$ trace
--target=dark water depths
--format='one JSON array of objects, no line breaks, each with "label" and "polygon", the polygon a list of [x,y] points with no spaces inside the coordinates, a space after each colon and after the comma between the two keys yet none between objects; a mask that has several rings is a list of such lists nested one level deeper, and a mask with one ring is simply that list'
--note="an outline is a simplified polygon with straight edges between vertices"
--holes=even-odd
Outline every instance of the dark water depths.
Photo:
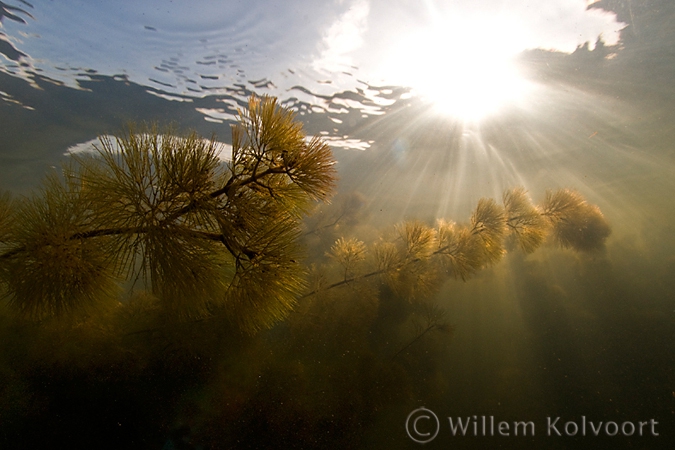
[{"label": "dark water depths", "polygon": [[[107,345],[74,351],[61,340],[52,366],[35,364],[40,340],[3,319],[3,341],[0,434],[0,448],[34,448],[39,443],[74,443],[72,448],[220,448],[275,447],[408,448],[419,446],[406,435],[405,419],[413,409],[425,405],[442,419],[439,435],[428,448],[675,448],[675,125],[675,3],[669,0],[601,0],[586,13],[583,0],[548,2],[546,7],[526,2],[421,3],[414,7],[402,2],[226,2],[218,7],[206,1],[187,4],[156,2],[27,2],[15,0],[0,5],[0,188],[22,195],[37,187],[46,172],[66,160],[69,149],[120,129],[129,121],[159,121],[230,142],[229,126],[252,93],[278,96],[283,105],[297,111],[309,135],[322,135],[333,147],[340,175],[336,202],[357,191],[361,210],[347,227],[310,244],[309,258],[322,259],[329,238],[344,232],[366,241],[376,239],[380,230],[405,219],[466,221],[480,197],[500,198],[503,189],[523,185],[538,202],[547,188],[572,187],[601,209],[613,229],[603,252],[585,254],[548,247],[526,256],[516,250],[467,282],[449,280],[435,299],[455,329],[452,337],[429,336],[412,345],[390,379],[383,380],[358,356],[323,371],[321,343],[346,356],[355,345],[348,332],[317,330],[305,349],[296,345],[283,324],[258,339],[225,336],[204,345],[209,364],[157,358],[127,376],[118,360],[106,363]],[[479,117],[444,111],[435,101],[472,60],[486,60],[501,43],[488,32],[496,29],[501,37],[522,36],[506,53],[528,87],[526,93]],[[536,436],[451,436],[447,417],[535,422]],[[581,423],[583,415],[588,421],[638,422],[656,420],[658,436],[621,436],[564,435],[564,422]],[[443,17],[490,23],[462,43],[416,37]],[[368,332],[377,349],[404,338],[383,333],[396,321],[382,320]],[[433,80],[404,72],[405,60],[441,75]],[[93,359],[93,366],[60,364],[58,354]],[[367,398],[357,386],[380,386],[377,401]],[[548,418],[556,419],[563,436],[546,436]],[[163,341],[149,343],[139,356],[166,349]],[[133,401],[155,391],[143,409]],[[461,103],[457,88],[447,97]],[[457,48],[474,53],[461,60]],[[200,345],[207,339],[184,333]],[[403,46],[406,35],[416,47]],[[44,442],[34,434],[43,427]]]}]

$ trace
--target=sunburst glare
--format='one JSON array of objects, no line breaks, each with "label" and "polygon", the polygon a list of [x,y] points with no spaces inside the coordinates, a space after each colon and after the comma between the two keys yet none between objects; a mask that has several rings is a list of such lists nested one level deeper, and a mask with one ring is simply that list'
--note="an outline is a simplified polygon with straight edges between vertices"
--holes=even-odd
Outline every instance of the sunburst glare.
[{"label": "sunburst glare", "polygon": [[525,48],[525,36],[518,33],[511,22],[488,20],[484,17],[472,19],[464,17],[460,19],[440,18],[431,26],[405,36],[392,49],[385,62],[385,72],[394,76],[399,83],[412,87],[417,94],[431,102],[436,110],[461,120],[474,121],[497,112],[506,105],[523,101],[532,85],[521,76],[514,62],[514,57]]}]

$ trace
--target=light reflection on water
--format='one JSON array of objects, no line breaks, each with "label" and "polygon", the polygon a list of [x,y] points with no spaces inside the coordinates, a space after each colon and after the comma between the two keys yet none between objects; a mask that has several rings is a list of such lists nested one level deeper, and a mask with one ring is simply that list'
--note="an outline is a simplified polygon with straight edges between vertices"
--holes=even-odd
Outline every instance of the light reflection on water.
[{"label": "light reflection on water", "polygon": [[[343,161],[343,177],[378,200],[397,204],[384,207],[398,218],[417,214],[440,217],[460,215],[481,195],[498,197],[505,187],[522,184],[534,193],[556,186],[576,186],[611,210],[617,199],[634,191],[618,186],[620,179],[636,180],[656,169],[667,174],[673,167],[659,126],[672,114],[665,101],[671,93],[672,58],[663,57],[673,34],[660,16],[647,8],[636,9],[630,1],[610,14],[599,1],[590,9],[570,1],[536,6],[526,1],[513,3],[507,11],[489,1],[454,5],[426,2],[423,8],[361,1],[320,4],[299,0],[282,5],[229,3],[225,8],[202,1],[191,5],[127,4],[36,2],[2,3],[0,45],[0,101],[5,107],[7,128],[2,159],[2,186],[21,189],[37,184],[44,167],[54,165],[68,148],[90,142],[96,135],[115,131],[128,120],[174,121],[208,135],[214,131],[225,141],[230,137],[227,127],[252,93],[279,96],[283,105],[297,111],[311,135],[320,135],[337,150],[368,150],[372,176],[363,178],[361,165]],[[506,57],[517,66],[529,91],[527,98],[516,98],[497,113],[480,118],[448,116],[432,105],[440,98],[451,104],[455,90],[471,104],[476,92],[491,92],[494,83],[507,95],[512,87],[499,85],[500,78],[457,81],[453,75],[479,70],[491,75],[490,57]],[[393,79],[409,84],[390,84]]]},{"label": "light reflection on water", "polygon": [[[460,84],[468,84],[475,97],[481,88],[495,96],[514,88],[514,83],[503,84],[505,74],[483,79],[483,74],[495,73],[496,64],[527,48],[540,47],[569,52],[589,38],[593,43],[600,33],[605,41],[614,44],[623,25],[611,14],[598,9],[571,8],[562,1],[556,22],[574,24],[575,32],[540,26],[551,14],[550,10],[534,7],[526,1],[514,3],[506,15],[487,15],[492,3],[450,8],[428,2],[424,8],[411,8],[403,3],[392,9],[390,4],[360,0],[331,5],[298,0],[282,5],[260,3],[244,7],[238,3],[218,5],[202,1],[189,5],[164,5],[148,3],[140,7],[122,2],[114,6],[94,1],[73,6],[53,2],[5,6],[2,71],[32,82],[37,75],[74,88],[83,88],[81,82],[98,75],[111,76],[148,87],[148,93],[183,102],[206,96],[245,96],[251,91],[277,96],[298,109],[339,114],[343,107],[355,108],[365,115],[383,114],[384,108],[400,98],[388,95],[390,89],[377,86],[406,85],[428,96],[446,96],[444,103],[457,102]],[[346,92],[357,94],[351,101],[333,97]],[[469,96],[463,104],[476,110]],[[455,95],[443,95],[448,88],[457,91]],[[231,113],[233,109],[223,108],[219,115]],[[204,113],[211,121],[215,115]],[[500,82],[499,92],[492,92]],[[430,29],[432,34],[419,34]]]},{"label": "light reflection on water", "polygon": [[[277,96],[301,112],[326,112],[335,115],[354,108],[365,114],[380,114],[382,106],[394,103],[385,90],[371,87],[343,68],[335,73],[317,71],[311,58],[316,53],[323,29],[335,12],[308,2],[272,6],[264,5],[242,7],[236,4],[219,7],[203,2],[189,7],[172,5],[164,7],[137,7],[124,4],[113,6],[92,2],[75,7],[56,3],[38,4],[34,7],[23,4],[2,20],[9,33],[2,41],[4,58],[0,70],[22,78],[36,86],[33,78],[42,77],[75,89],[84,89],[81,82],[100,76],[108,76],[146,86],[149,93],[168,100],[186,101],[207,96],[223,97],[224,109],[203,112],[210,119],[232,119],[237,107],[252,92]],[[334,97],[337,92],[352,91],[355,95],[350,98]],[[299,13],[314,20],[308,22],[295,16]]]}]

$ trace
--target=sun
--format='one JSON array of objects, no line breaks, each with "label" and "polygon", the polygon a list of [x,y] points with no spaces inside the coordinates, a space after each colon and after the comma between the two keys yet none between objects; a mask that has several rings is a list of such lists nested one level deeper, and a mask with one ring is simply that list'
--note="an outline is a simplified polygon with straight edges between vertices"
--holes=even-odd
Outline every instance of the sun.
[{"label": "sun", "polygon": [[397,84],[411,87],[418,95],[431,102],[436,110],[464,121],[476,121],[498,112],[505,106],[523,100],[531,86],[518,71],[514,61],[516,55],[524,49],[523,41],[512,25],[508,27],[500,21],[482,18],[470,19],[465,18],[461,20],[443,20],[404,36],[398,42],[391,46],[383,67],[383,76]]}]

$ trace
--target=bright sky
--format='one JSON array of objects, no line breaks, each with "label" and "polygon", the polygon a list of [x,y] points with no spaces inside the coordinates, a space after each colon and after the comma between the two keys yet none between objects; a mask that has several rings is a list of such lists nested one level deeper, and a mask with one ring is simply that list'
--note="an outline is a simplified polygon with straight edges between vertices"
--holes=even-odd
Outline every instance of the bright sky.
[{"label": "bright sky", "polygon": [[17,73],[39,67],[45,75],[74,86],[79,73],[88,68],[107,75],[126,74],[133,82],[158,88],[169,94],[214,95],[233,84],[266,78],[274,83],[266,92],[283,98],[288,89],[299,84],[317,95],[355,88],[360,80],[373,84],[395,84],[409,86],[422,96],[433,97],[439,104],[456,105],[447,112],[473,117],[498,106],[490,103],[513,100],[527,89],[510,59],[525,48],[541,48],[569,52],[586,41],[595,42],[599,35],[609,44],[616,43],[623,24],[617,23],[614,14],[587,8],[587,0],[462,0],[458,1],[360,0],[339,0],[324,2],[305,0],[229,1],[225,3],[206,0],[178,1],[125,1],[78,0],[59,2],[45,0],[33,1],[33,9],[16,0],[10,4],[26,10],[33,18],[19,12],[27,24],[5,19],[1,27],[14,47],[28,55],[29,69],[13,67],[14,62],[0,58],[0,70]]},{"label": "bright sky", "polygon": [[397,2],[393,9],[390,2],[374,0],[352,0],[346,12],[337,17],[323,36],[319,58],[315,60],[314,67],[336,72],[353,66],[386,84],[406,85],[415,89],[421,95],[432,98],[444,111],[470,120],[500,107],[500,103],[519,100],[528,90],[527,83],[521,78],[513,64],[514,56],[526,49],[538,48],[571,53],[581,44],[589,40],[592,48],[600,35],[607,45],[617,44],[620,30],[626,25],[617,22],[613,14],[596,9],[587,9],[587,0],[549,0],[545,2],[526,0],[482,0],[447,2],[428,0],[421,2]]}]

